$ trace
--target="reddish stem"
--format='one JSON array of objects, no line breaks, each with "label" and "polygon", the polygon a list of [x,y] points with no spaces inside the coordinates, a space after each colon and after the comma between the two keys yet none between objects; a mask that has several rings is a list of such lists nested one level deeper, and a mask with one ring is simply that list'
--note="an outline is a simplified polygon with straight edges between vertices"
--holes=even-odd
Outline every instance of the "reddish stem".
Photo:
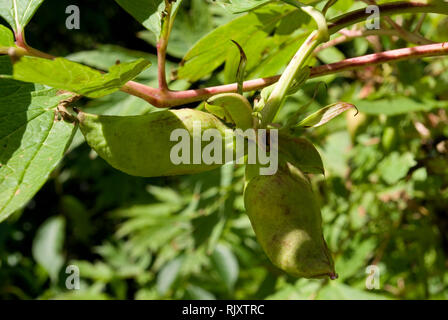
[{"label": "reddish stem", "polygon": [[377,53],[354,58],[346,59],[342,61],[331,64],[316,67],[311,69],[311,77],[314,77],[326,75],[343,71],[351,70],[372,65],[375,65],[390,62],[396,62],[402,60],[414,58],[432,57],[439,56],[448,55],[448,42],[418,46],[410,48],[406,48],[398,49]]},{"label": "reddish stem", "polygon": [[[135,96],[142,98],[157,107],[164,108],[178,106],[188,103],[202,101],[215,94],[230,92],[237,92],[237,83],[201,89],[182,91],[169,91],[166,82],[165,62],[167,42],[169,34],[168,26],[166,32],[161,38],[158,45],[159,89],[152,88],[132,81],[128,82],[121,90]],[[448,55],[448,42],[400,49],[344,60],[336,63],[311,68],[311,78],[382,63],[391,62],[412,58]],[[397,2],[380,5],[382,15],[387,16],[399,13],[435,13],[448,14],[448,6],[437,3]],[[348,26],[366,19],[369,15],[363,8],[335,18],[329,26],[329,33],[333,34]],[[273,76],[244,82],[243,87],[244,91],[258,90],[277,82],[280,76]],[[24,49],[26,54],[43,58],[53,59],[53,56],[30,47],[26,44],[23,33],[19,32],[16,36],[16,42],[17,46]],[[169,26],[169,20],[165,25]],[[166,7],[171,9],[170,4]],[[169,4],[169,0],[164,0]]]},{"label": "reddish stem", "polygon": [[[314,67],[311,70],[310,78],[314,78],[336,73],[389,62],[395,62],[406,59],[448,55],[448,42],[434,44],[393,50],[348,59],[335,63]],[[144,99],[157,107],[165,108],[177,106],[194,102],[202,101],[216,94],[231,92],[238,92],[237,83],[230,84],[206,88],[182,91],[171,91],[165,92],[142,85],[135,82],[130,82],[125,86],[133,89],[130,93]],[[243,90],[246,92],[261,89],[278,81],[281,75],[271,77],[250,80],[243,83]]]},{"label": "reddish stem", "polygon": [[158,41],[157,46],[158,70],[158,77],[159,89],[162,90],[168,90],[168,87],[166,79],[166,51],[167,41],[162,38]]},{"label": "reddish stem", "polygon": [[172,4],[170,0],[165,0],[165,9],[162,14],[162,28],[161,32],[160,37],[157,43],[158,70],[158,75],[159,89],[162,91],[169,91],[166,78],[166,55],[167,51],[168,41],[170,34],[171,29],[170,28],[171,20]]},{"label": "reddish stem", "polygon": [[[437,2],[427,4],[418,2],[403,2],[386,3],[378,6],[382,16],[390,16],[398,13],[402,14],[409,13],[431,13],[448,14],[448,6]],[[329,33],[333,34],[342,29],[350,25],[366,20],[371,15],[366,12],[365,8],[363,8],[337,17],[330,22],[329,27]]]},{"label": "reddish stem", "polygon": [[15,42],[16,46],[25,50],[26,54],[33,56],[41,57],[47,59],[54,59],[55,57],[51,55],[38,50],[31,47],[27,45],[25,38],[24,32],[22,31],[15,34],[16,41]]}]

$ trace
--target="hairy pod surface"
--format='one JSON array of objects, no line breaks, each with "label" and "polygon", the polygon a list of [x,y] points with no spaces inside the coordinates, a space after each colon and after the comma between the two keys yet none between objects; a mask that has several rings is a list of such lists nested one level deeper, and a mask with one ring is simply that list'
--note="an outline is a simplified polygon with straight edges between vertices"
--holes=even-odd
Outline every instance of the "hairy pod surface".
[{"label": "hairy pod surface", "polygon": [[332,279],[336,278],[333,261],[324,239],[322,231],[322,221],[320,209],[310,184],[306,177],[296,168],[289,164],[282,167],[274,176],[257,176],[250,179],[246,187],[244,197],[246,210],[258,240],[271,262],[280,269],[293,276],[309,278],[319,278],[327,276]]},{"label": "hairy pod surface", "polygon": [[[223,164],[207,164],[203,163],[195,164],[193,154],[199,150],[193,150],[194,143],[199,143],[202,149],[211,142],[205,142],[201,139],[204,132],[208,129],[214,129],[221,134],[223,148],[222,152],[223,156],[228,148],[233,148],[233,143],[225,144],[225,134],[229,135],[229,129],[224,124],[211,114],[191,109],[181,109],[179,110],[166,110],[141,116],[108,116],[96,115],[80,112],[78,116],[80,128],[88,143],[95,151],[113,167],[130,175],[145,177],[167,176],[198,173],[210,170],[218,167]],[[178,145],[178,141],[171,141],[171,135],[175,129],[183,129],[189,140],[189,163],[174,164],[171,158],[172,147]],[[194,129],[194,122],[200,123],[200,130]]]}]

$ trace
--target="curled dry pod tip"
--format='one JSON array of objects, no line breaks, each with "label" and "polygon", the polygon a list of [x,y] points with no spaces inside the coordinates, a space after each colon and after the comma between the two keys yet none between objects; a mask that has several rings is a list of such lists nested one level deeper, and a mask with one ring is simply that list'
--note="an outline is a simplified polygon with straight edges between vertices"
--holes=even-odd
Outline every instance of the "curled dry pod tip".
[{"label": "curled dry pod tip", "polygon": [[[211,114],[191,109],[182,109],[178,110],[166,110],[139,116],[111,116],[95,115],[82,112],[78,113],[80,128],[89,145],[104,159],[113,167],[133,176],[149,177],[166,176],[199,173],[219,167],[222,163],[205,164],[200,157],[200,163],[195,164],[193,145],[198,144],[202,149],[211,142],[203,142],[201,138],[206,129],[214,129],[220,134],[224,142],[227,134],[227,138],[232,137],[231,132],[224,124]],[[172,152],[186,156],[186,161],[179,163],[173,163]],[[187,142],[189,147],[186,155],[176,148],[180,142]],[[223,143],[223,156],[228,148],[233,148],[233,144],[229,143]],[[184,129],[172,139],[172,134],[177,129]],[[200,122],[200,131],[196,126]]]},{"label": "curled dry pod tip", "polygon": [[289,274],[297,277],[314,278],[330,277],[332,279],[336,279],[333,260],[325,242],[322,231],[322,221],[320,209],[309,182],[300,170],[288,164],[280,168],[276,174],[271,176],[257,176],[250,179],[245,190],[245,207],[258,240],[266,254],[274,265]]}]

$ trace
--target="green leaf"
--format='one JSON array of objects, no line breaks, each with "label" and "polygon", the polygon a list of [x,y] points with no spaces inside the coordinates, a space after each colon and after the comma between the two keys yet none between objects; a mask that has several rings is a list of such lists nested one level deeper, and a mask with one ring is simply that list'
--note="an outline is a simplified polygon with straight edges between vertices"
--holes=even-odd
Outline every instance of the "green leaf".
[{"label": "green leaf", "polygon": [[349,133],[346,131],[338,131],[327,136],[323,146],[322,152],[322,156],[325,168],[332,174],[343,176],[348,168],[348,152],[351,146],[351,139]]},{"label": "green leaf", "polygon": [[0,80],[2,77],[2,75],[7,75],[7,77],[12,74],[13,71],[10,57],[5,55],[1,56],[0,54]]},{"label": "green leaf", "polygon": [[287,161],[305,173],[309,173],[324,174],[324,168],[321,157],[319,153],[312,143],[307,140],[303,138],[299,138],[281,134],[278,141],[279,147],[279,154]]},{"label": "green leaf", "polygon": [[226,246],[220,244],[216,246],[215,250],[212,255],[212,259],[215,266],[216,270],[226,285],[229,291],[233,291],[234,286],[238,277],[239,271],[239,267],[238,262],[235,256],[231,250]]},{"label": "green leaf", "polygon": [[147,191],[155,197],[158,201],[173,204],[181,204],[182,202],[182,198],[177,192],[170,188],[167,188],[155,186],[147,186]]},{"label": "green leaf", "polygon": [[[214,29],[215,25],[210,6],[206,1],[200,0],[192,0],[190,4],[190,10],[179,10],[176,16],[171,32],[167,49],[167,53],[173,57],[182,58],[193,45],[203,36]],[[138,37],[148,42],[154,46],[157,44],[157,37],[152,31],[142,31],[137,34]]]},{"label": "green leaf", "polygon": [[62,251],[65,234],[65,219],[61,216],[55,216],[46,220],[39,228],[33,241],[32,251],[33,257],[47,272],[53,282],[57,281],[60,270],[64,263],[64,257]]},{"label": "green leaf", "polygon": [[161,295],[165,295],[171,287],[177,278],[183,262],[183,256],[181,256],[167,263],[161,270],[158,274],[157,281],[157,287],[158,291]]},{"label": "green leaf", "polygon": [[408,173],[410,168],[417,164],[414,157],[411,153],[405,153],[401,155],[397,152],[393,152],[382,161],[380,163],[378,166],[378,170],[383,180],[390,184],[395,184],[401,179],[405,177]]},{"label": "green leaf", "polygon": [[[165,0],[115,0],[120,6],[130,14],[146,28],[152,32],[158,39],[161,32],[161,21],[162,13],[165,8]],[[182,0],[178,0],[173,3],[173,12],[177,11],[177,7],[181,4]]]},{"label": "green leaf", "polygon": [[[237,18],[226,24],[219,27],[197,42],[195,46],[189,50],[183,60],[182,65],[179,69],[178,73],[178,77],[192,81],[196,81],[209,74],[217,68],[228,59],[228,55],[239,60],[240,55],[231,40],[238,42],[245,50],[249,58],[252,54],[247,50],[246,45],[258,32],[262,32],[264,36],[257,35],[258,40],[258,48],[269,35],[280,20],[287,16],[298,12],[298,10],[287,6],[275,5],[269,5]],[[230,64],[235,68],[237,68],[234,63]],[[233,77],[237,72],[232,72]]]},{"label": "green leaf", "polygon": [[0,24],[0,47],[13,47],[15,46],[13,33],[12,32],[10,29],[5,26]]},{"label": "green leaf", "polygon": [[341,51],[334,47],[330,47],[318,52],[317,57],[323,62],[327,64],[334,63],[345,59],[344,55]]},{"label": "green leaf", "polygon": [[292,37],[292,38],[279,47],[274,49],[269,55],[250,72],[248,78],[252,79],[253,78],[266,77],[274,75],[278,73],[289,62],[308,36],[310,32],[303,32],[298,36]]},{"label": "green leaf", "polygon": [[10,25],[14,29],[15,33],[21,33],[24,28],[28,23],[44,0],[2,0],[0,3],[0,14]]},{"label": "green leaf", "polygon": [[409,112],[422,111],[428,111],[434,108],[438,108],[436,104],[426,103],[419,102],[410,98],[404,97],[393,97],[389,98],[383,99],[373,101],[363,100],[356,101],[354,102],[360,111],[367,114],[371,114],[376,115],[380,114],[391,115],[395,115],[404,114]]},{"label": "green leaf", "polygon": [[196,300],[215,300],[216,298],[213,294],[206,290],[198,286],[192,285],[190,283],[187,287],[186,292],[188,296],[189,299]]},{"label": "green leaf", "polygon": [[[71,54],[65,57],[66,59],[86,65],[99,70],[108,70],[111,66],[115,65],[118,60],[121,63],[126,63],[134,61],[140,58],[150,61],[152,66],[153,63],[157,63],[157,56],[155,55],[140,51],[132,50],[114,45],[97,45],[95,50],[82,51]],[[152,80],[157,79],[157,68],[148,68],[137,76],[138,79],[147,80]],[[169,73],[172,65],[168,61],[167,68]]]},{"label": "green leaf", "polygon": [[[271,47],[276,45],[273,39],[273,37],[269,37],[265,30],[259,30],[252,35],[250,39],[246,40],[243,45],[246,58],[245,57],[246,63],[245,69],[250,70],[258,65],[263,57],[264,53],[269,52]],[[238,67],[241,60],[241,56],[240,51],[236,47],[229,50],[226,54],[224,73],[224,82],[235,82],[235,80],[238,76]]]},{"label": "green leaf", "polygon": [[0,222],[5,219],[28,202],[47,180],[49,175],[57,165],[63,156],[66,149],[70,144],[76,125],[55,118],[55,108],[61,100],[67,99],[69,95],[58,95],[56,89],[48,89],[38,85],[20,82],[9,79],[0,79]]},{"label": "green leaf", "polygon": [[366,240],[362,242],[356,239],[352,239],[352,250],[346,250],[336,261],[336,270],[339,270],[338,274],[339,276],[338,281],[343,281],[360,273],[362,274],[365,272],[365,268],[368,264],[367,261],[371,254],[375,249],[377,245],[377,241],[373,239]]},{"label": "green leaf", "polygon": [[310,115],[301,121],[297,126],[307,128],[313,127],[317,127],[321,126],[325,124],[342,113],[352,108],[357,108],[353,105],[348,103],[343,102],[339,102],[325,107]]},{"label": "green leaf", "polygon": [[145,27],[156,35],[157,39],[161,31],[161,14],[165,7],[165,3],[164,0],[115,0],[119,5],[130,14]]},{"label": "green leaf", "polygon": [[74,92],[92,98],[96,98],[110,94],[118,90],[127,82],[135,78],[141,72],[149,66],[150,62],[144,59],[139,59],[135,61],[120,64],[112,66],[107,74],[102,74],[101,72],[63,58],[58,58],[51,60],[33,57],[22,57],[13,67],[13,78],[18,80],[43,84],[56,88]]},{"label": "green leaf", "polygon": [[114,271],[111,266],[110,266],[105,263],[100,261],[93,263],[86,261],[80,260],[70,261],[71,264],[75,265],[79,268],[81,276],[85,279],[92,279],[97,281],[107,283],[105,282],[111,281],[114,276]]},{"label": "green leaf", "polygon": [[230,4],[225,5],[228,10],[233,13],[241,13],[249,11],[255,9],[264,5],[270,2],[273,2],[273,0],[230,0]]},{"label": "green leaf", "polygon": [[[272,56],[274,60],[278,59],[277,54],[279,48],[283,48],[285,42],[292,41],[296,43],[301,41],[295,35],[298,33],[303,33],[307,27],[302,25],[311,19],[301,10],[294,10],[284,16],[275,27],[275,30],[267,34],[265,29],[261,29],[251,35],[250,39],[241,44],[244,48],[247,58],[247,69],[250,73],[255,69],[262,68],[269,57]],[[224,75],[225,82],[234,82],[237,71],[237,62],[240,58],[238,50],[232,49],[227,54],[225,65]],[[287,65],[294,54],[297,50],[295,50],[287,60],[280,64],[280,69]],[[270,9],[273,5],[268,5],[264,10]],[[280,70],[275,70],[274,73],[269,73],[269,77],[275,73]],[[257,10],[255,13],[262,10]]]},{"label": "green leaf", "polygon": [[[233,13],[241,13],[249,11],[260,7],[268,3],[276,1],[274,0],[229,0],[230,4],[224,4],[227,10],[228,10]],[[323,0],[318,1],[312,0],[303,0],[299,2],[306,4],[313,3],[314,3],[322,1]]]}]

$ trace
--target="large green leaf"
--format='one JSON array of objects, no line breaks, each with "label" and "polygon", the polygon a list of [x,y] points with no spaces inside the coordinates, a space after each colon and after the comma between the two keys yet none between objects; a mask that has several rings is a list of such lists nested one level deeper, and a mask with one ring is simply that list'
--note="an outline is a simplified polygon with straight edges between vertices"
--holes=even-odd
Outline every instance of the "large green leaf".
[{"label": "large green leaf", "polygon": [[13,34],[10,29],[5,26],[0,24],[0,47],[11,47],[15,46]]},{"label": "large green leaf", "polygon": [[69,95],[58,95],[56,89],[48,89],[41,86],[8,79],[0,79],[0,221],[5,219],[28,202],[46,181],[49,175],[58,164],[70,142],[75,130],[75,125],[56,118],[54,109],[60,101],[69,97]]},{"label": "large green leaf", "polygon": [[65,234],[65,219],[60,216],[54,216],[45,221],[39,228],[33,241],[32,253],[34,258],[47,272],[53,282],[57,281],[59,272],[63,265],[64,261],[64,257],[62,251]]},{"label": "large green leaf", "polygon": [[127,82],[135,78],[141,72],[149,66],[150,62],[144,59],[139,59],[132,62],[123,63],[110,67],[109,73],[103,74],[96,70],[68,60],[63,58],[58,58],[51,60],[33,57],[23,57],[13,66],[13,78],[22,81],[44,84],[55,88],[62,89],[77,93],[88,97],[95,98],[101,97],[112,93],[118,90]]},{"label": "large green leaf", "polygon": [[[296,14],[300,11],[289,6],[277,5],[268,5],[259,9],[239,17],[224,25],[219,27],[197,42],[194,47],[190,49],[184,58],[182,65],[179,69],[178,74],[179,78],[187,79],[191,81],[196,81],[209,74],[216,69],[230,57],[239,62],[239,53],[235,46],[230,40],[238,42],[245,50],[250,63],[256,63],[256,59],[251,59],[252,54],[249,48],[253,48],[254,52],[253,56],[256,57],[260,55],[260,47],[266,46],[265,40],[280,21],[287,16]],[[246,45],[256,36],[258,46]],[[236,69],[238,64],[232,63]]]},{"label": "large green leaf", "polygon": [[288,63],[303,43],[309,34],[309,32],[302,32],[300,35],[292,37],[281,45],[275,48],[265,57],[261,63],[258,62],[256,66],[250,71],[248,78],[251,79],[255,78],[266,77],[274,75],[281,71]]},{"label": "large green leaf", "polygon": [[0,3],[0,14],[10,25],[16,33],[20,33],[27,24],[31,19],[37,10],[44,0],[2,0]]}]

